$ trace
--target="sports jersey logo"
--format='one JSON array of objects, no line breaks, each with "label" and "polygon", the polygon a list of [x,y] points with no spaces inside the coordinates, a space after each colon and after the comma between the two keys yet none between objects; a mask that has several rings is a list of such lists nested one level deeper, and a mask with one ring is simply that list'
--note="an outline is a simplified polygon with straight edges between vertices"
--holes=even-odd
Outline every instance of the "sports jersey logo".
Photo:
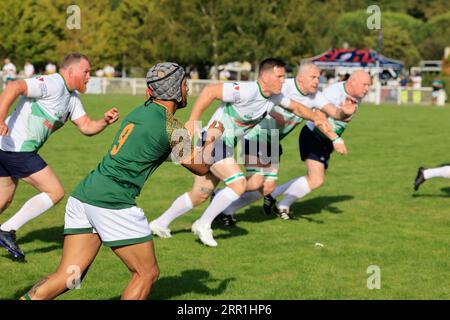
[{"label": "sports jersey logo", "polygon": [[238,90],[236,91],[240,90],[240,87],[238,83],[234,82],[233,85],[234,90]]},{"label": "sports jersey logo", "polygon": [[46,85],[44,82],[39,84],[41,92],[42,97],[43,96],[46,96],[48,92],[48,90]]}]

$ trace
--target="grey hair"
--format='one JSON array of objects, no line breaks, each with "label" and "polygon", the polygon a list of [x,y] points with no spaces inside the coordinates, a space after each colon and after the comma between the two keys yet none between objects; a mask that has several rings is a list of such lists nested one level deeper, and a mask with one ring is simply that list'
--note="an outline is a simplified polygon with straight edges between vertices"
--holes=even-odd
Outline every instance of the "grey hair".
[{"label": "grey hair", "polygon": [[315,68],[319,69],[317,65],[316,65],[311,61],[305,61],[301,63],[298,70],[298,74],[303,74],[311,68]]}]

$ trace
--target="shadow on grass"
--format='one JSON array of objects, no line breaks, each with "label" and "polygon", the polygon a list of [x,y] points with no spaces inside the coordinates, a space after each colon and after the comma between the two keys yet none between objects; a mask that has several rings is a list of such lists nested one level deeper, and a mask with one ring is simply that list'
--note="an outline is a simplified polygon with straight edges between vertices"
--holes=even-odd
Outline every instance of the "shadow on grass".
[{"label": "shadow on grass", "polygon": [[[23,236],[19,232],[17,239],[17,244],[23,248],[24,244],[32,243],[37,240],[45,242],[52,243],[51,245],[43,247],[36,248],[31,250],[26,250],[26,245],[24,250],[26,255],[32,253],[45,253],[53,251],[62,248],[63,244],[63,226],[58,227],[54,227],[35,230],[32,231]],[[6,258],[14,262],[22,263],[26,263],[28,261],[18,259],[14,257],[5,250],[5,253],[0,255],[0,258]]]},{"label": "shadow on grass", "polygon": [[[237,226],[226,226],[221,223],[222,222],[213,221],[212,227],[213,231],[218,229],[227,232],[227,234],[214,235],[215,240],[216,239],[223,239],[246,235],[249,234],[247,230],[236,225]],[[190,229],[179,229],[181,230],[176,230],[172,232],[171,231],[172,236],[177,234],[190,233],[195,237],[192,233]],[[200,240],[196,239],[198,243],[202,244]]]},{"label": "shadow on grass", "polygon": [[0,256],[0,259],[2,259],[4,258],[9,260],[13,262],[21,264],[29,262],[25,259],[27,258],[23,259],[14,257],[13,254],[12,254],[8,251],[2,247],[0,247],[0,251],[1,249],[3,251],[2,252]]},{"label": "shadow on grass", "polygon": [[[350,195],[340,195],[338,196],[322,196],[303,201],[296,202],[292,206],[292,210],[294,218],[304,219],[310,222],[321,223],[325,223],[321,220],[318,220],[308,216],[318,214],[323,211],[335,214],[340,214],[344,212],[333,204],[335,203],[352,200],[354,197]],[[253,206],[241,214],[237,215],[238,223],[239,221],[252,222],[259,222],[268,220],[279,219],[275,214],[268,216],[263,213],[262,207]],[[226,226],[222,228],[228,230]]]},{"label": "shadow on grass", "polygon": [[446,188],[441,188],[441,191],[444,193],[438,194],[426,194],[416,193],[412,194],[412,198],[430,197],[439,197],[446,198],[450,197],[450,187],[444,187]]},{"label": "shadow on grass", "polygon": [[[226,289],[229,283],[236,280],[233,278],[228,278],[223,280],[213,279],[208,271],[199,269],[194,269],[192,270],[187,270],[182,272],[180,276],[169,276],[158,279],[152,288],[149,298],[151,300],[166,300],[178,297],[185,294],[194,293],[203,295],[216,296],[222,294]],[[121,296],[117,296],[110,299],[111,300],[119,300]],[[210,286],[214,286],[216,288],[210,288]]]},{"label": "shadow on grass", "polygon": [[187,270],[182,272],[180,276],[170,276],[161,278],[153,285],[152,292],[150,296],[150,300],[165,300],[178,297],[179,296],[191,293],[212,296],[216,296],[222,294],[226,290],[229,283],[235,280],[234,278],[228,278],[221,280],[212,278],[208,271],[199,269],[195,269],[191,270]]},{"label": "shadow on grass", "polygon": [[21,244],[34,242],[36,240],[45,242],[58,244],[61,247],[63,243],[64,236],[63,233],[64,228],[62,225],[57,227],[52,227],[48,228],[38,229],[31,231],[24,236],[18,235],[18,241],[19,245]]},{"label": "shadow on grass", "polygon": [[31,243],[37,240],[38,241],[52,243],[52,245],[37,248],[30,250],[26,250],[25,254],[36,253],[46,253],[62,248],[64,239],[63,231],[64,227],[60,226],[58,227],[53,227],[41,229],[34,230],[28,233],[22,237],[18,236],[18,244],[21,245],[28,243]]},{"label": "shadow on grass", "polygon": [[304,201],[294,203],[292,207],[293,212],[295,216],[308,221],[312,222],[321,223],[325,223],[321,220],[317,220],[310,217],[308,215],[318,214],[324,211],[329,213],[340,214],[344,212],[333,204],[354,199],[354,197],[350,195],[340,195],[338,196],[322,196],[314,198]]}]

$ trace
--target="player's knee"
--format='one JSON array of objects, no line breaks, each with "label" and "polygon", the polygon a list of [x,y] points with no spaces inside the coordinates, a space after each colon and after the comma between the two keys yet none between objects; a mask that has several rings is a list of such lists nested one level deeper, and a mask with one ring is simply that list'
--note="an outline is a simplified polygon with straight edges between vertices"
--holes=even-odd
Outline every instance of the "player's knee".
[{"label": "player's knee", "polygon": [[254,174],[247,182],[246,187],[246,191],[254,191],[260,189],[264,184],[264,176],[263,176],[259,174]]},{"label": "player's knee", "polygon": [[145,284],[150,286],[159,278],[160,272],[159,267],[156,265],[152,267],[153,268],[140,270],[136,273],[141,281]]},{"label": "player's knee", "polygon": [[245,193],[247,188],[247,183],[246,179],[239,179],[227,185],[230,188],[237,194],[240,196],[241,195]]},{"label": "player's knee", "polygon": [[12,202],[12,197],[10,198],[0,200],[0,214],[4,212],[10,205]]},{"label": "player's knee", "polygon": [[207,200],[208,200],[211,194],[212,193],[204,191],[196,190],[192,190],[189,194],[189,196],[191,200],[193,206],[195,207],[201,204]]},{"label": "player's knee", "polygon": [[324,178],[322,177],[313,177],[315,178],[311,178],[308,182],[311,189],[312,190],[319,188],[323,183],[324,182]]},{"label": "player's knee", "polygon": [[52,201],[54,205],[58,203],[64,198],[65,194],[65,190],[61,187],[54,190],[51,193],[47,193]]}]

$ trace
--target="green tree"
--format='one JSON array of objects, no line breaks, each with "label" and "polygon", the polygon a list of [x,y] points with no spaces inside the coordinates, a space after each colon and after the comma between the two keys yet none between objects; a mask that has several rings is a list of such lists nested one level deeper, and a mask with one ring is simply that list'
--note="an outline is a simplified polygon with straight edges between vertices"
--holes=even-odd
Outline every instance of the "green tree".
[{"label": "green tree", "polygon": [[[418,62],[421,57],[414,43],[414,40],[418,42],[421,37],[420,33],[423,23],[419,20],[402,13],[385,12],[381,16],[382,40],[381,54],[404,61],[406,66],[410,66]],[[337,20],[333,28],[330,32],[333,47],[341,47],[344,42],[348,43],[350,47],[361,48],[370,48],[378,50],[378,38],[379,30],[375,29],[372,30],[368,29],[366,22],[369,15],[366,11],[356,11],[342,14]]]},{"label": "green tree", "polygon": [[0,54],[4,57],[9,56],[19,69],[27,59],[31,60],[37,69],[42,68],[49,60],[57,62],[59,58],[55,50],[63,31],[63,26],[59,22],[58,16],[50,0],[35,1],[29,0],[22,1],[18,6],[16,1],[10,0],[5,0],[0,2],[0,39]]},{"label": "green tree", "polygon": [[437,16],[429,20],[425,25],[423,29],[424,36],[423,37],[423,42],[419,44],[418,48],[424,59],[437,60],[442,59],[444,52],[445,47],[450,45],[450,12]]}]

